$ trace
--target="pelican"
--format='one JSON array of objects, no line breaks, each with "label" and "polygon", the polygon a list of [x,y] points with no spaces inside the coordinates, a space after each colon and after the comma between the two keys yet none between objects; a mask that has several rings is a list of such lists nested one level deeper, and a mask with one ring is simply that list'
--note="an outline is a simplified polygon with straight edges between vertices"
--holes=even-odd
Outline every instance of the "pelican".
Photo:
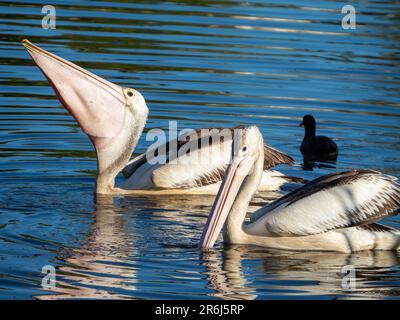
[{"label": "pelican", "polygon": [[316,179],[259,209],[252,214],[249,222],[244,222],[248,205],[260,182],[263,168],[263,138],[257,127],[252,126],[237,133],[234,138],[233,158],[211,210],[200,241],[200,248],[209,248],[213,246],[222,227],[224,242],[236,244],[252,244],[276,249],[332,251],[347,253],[365,250],[396,250],[400,248],[400,231],[374,222],[388,215],[397,215],[400,211],[400,187],[396,178],[371,170],[356,170],[326,175]]},{"label": "pelican", "polygon": [[[146,152],[129,162],[131,156],[143,131],[148,114],[148,108],[142,95],[135,89],[121,87],[98,76],[33,44],[25,39],[22,43],[50,83],[62,105],[67,109],[90,139],[96,151],[97,161],[96,194],[119,194],[128,193],[151,194],[156,193],[168,195],[172,193],[216,194],[231,156],[232,137],[226,137],[224,130],[206,130],[198,135],[199,131],[177,138],[178,159],[171,159],[170,155],[165,163],[150,163]],[[263,181],[260,185],[260,191],[275,190],[287,181],[302,182],[299,178],[285,176],[281,173],[270,169],[279,164],[294,164],[293,158],[265,144],[265,161],[263,174]],[[122,171],[126,179],[115,187],[115,177]],[[158,147],[158,150],[168,150],[172,141]],[[202,141],[210,139],[213,143],[203,145]],[[236,128],[228,128],[229,133],[233,133]],[[184,149],[189,152],[179,154]]]}]

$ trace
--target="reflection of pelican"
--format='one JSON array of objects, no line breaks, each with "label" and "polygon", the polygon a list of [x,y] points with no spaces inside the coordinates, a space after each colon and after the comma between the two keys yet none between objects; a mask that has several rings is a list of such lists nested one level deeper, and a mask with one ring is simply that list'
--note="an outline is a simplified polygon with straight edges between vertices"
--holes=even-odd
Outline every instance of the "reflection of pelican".
[{"label": "reflection of pelican", "polygon": [[[204,129],[194,132],[183,134],[177,139],[156,148],[128,162],[142,132],[148,115],[148,109],[144,99],[138,91],[121,87],[99,77],[72,63],[44,50],[24,39],[23,44],[49,81],[61,103],[72,115],[91,140],[96,150],[98,171],[96,182],[96,192],[102,194],[125,193],[157,193],[161,194],[182,193],[216,194],[231,155],[232,133],[235,128],[215,129],[217,128]],[[294,179],[268,169],[280,164],[293,164],[294,159],[269,146],[264,146],[266,155],[264,166],[263,181],[260,185],[260,190],[266,191],[275,190],[284,183]],[[114,188],[115,178],[122,169],[126,179],[118,188]],[[165,158],[159,158],[161,151]],[[155,162],[149,162],[149,156]]]},{"label": "reflection of pelican", "polygon": [[[265,298],[270,295],[277,296],[281,294],[286,297],[314,296],[350,297],[359,298],[383,298],[387,296],[400,294],[395,289],[389,290],[387,283],[393,268],[400,263],[400,253],[393,251],[364,251],[350,254],[333,252],[308,252],[272,250],[255,246],[229,245],[223,248],[222,252],[214,250],[208,250],[201,256],[205,267],[208,281],[208,288],[213,292],[209,295],[225,299],[248,299]],[[343,267],[351,265],[355,270],[355,288],[343,287],[343,278],[346,274]],[[254,282],[243,270],[245,261],[251,261],[252,268],[262,272],[252,273],[252,278],[256,277],[258,281]],[[382,287],[379,286],[379,281],[382,281]],[[373,280],[374,285],[370,286]]]},{"label": "reflection of pelican", "polygon": [[[213,200],[213,196],[199,196],[195,195],[188,198],[183,195],[163,196],[153,197],[149,195],[141,196],[132,196],[128,195],[121,197],[105,195],[96,195],[95,210],[92,215],[93,222],[84,238],[74,247],[63,248],[58,252],[55,260],[57,265],[56,280],[56,287],[48,294],[43,294],[35,298],[44,299],[93,298],[98,299],[107,298],[116,299],[142,296],[146,289],[144,285],[149,279],[145,274],[155,272],[174,272],[163,267],[167,259],[173,264],[181,252],[193,252],[193,256],[197,257],[197,244],[202,222],[208,211]],[[159,260],[161,255],[166,258]]]},{"label": "reflection of pelican", "polygon": [[209,283],[208,287],[214,291],[216,291],[210,295],[227,300],[237,299],[244,300],[254,300],[257,296],[250,284],[245,278],[241,262],[244,251],[232,246],[222,252],[211,250],[204,252],[202,256],[203,263],[206,268],[205,272]]},{"label": "reflection of pelican", "polygon": [[[84,247],[65,251],[60,253],[58,258],[65,261],[65,265],[60,267],[57,272],[57,280],[56,287],[52,290],[54,294],[38,296],[39,299],[92,298],[96,299],[111,298],[126,298],[130,296],[115,293],[116,291],[127,292],[136,290],[136,271],[132,257],[137,256],[137,250],[136,246],[132,241],[132,237],[125,232],[126,224],[123,214],[119,213],[113,203],[113,198],[109,196],[99,196],[96,200],[96,211],[94,214],[94,224],[92,229],[83,246]],[[129,266],[126,257],[130,257],[130,259]]]},{"label": "reflection of pelican", "polygon": [[263,140],[258,128],[253,126],[235,135],[235,147],[233,159],[210,214],[200,242],[201,247],[212,247],[220,231],[224,225],[224,240],[229,243],[244,244],[253,244],[273,248],[299,250],[317,250],[351,252],[366,250],[392,250],[400,248],[400,231],[373,222],[389,215],[394,215],[400,213],[400,186],[393,177],[369,170],[357,170],[327,175],[314,180],[281,198],[265,206],[253,213],[250,223],[243,224],[249,202],[256,190],[261,177],[263,158]]}]

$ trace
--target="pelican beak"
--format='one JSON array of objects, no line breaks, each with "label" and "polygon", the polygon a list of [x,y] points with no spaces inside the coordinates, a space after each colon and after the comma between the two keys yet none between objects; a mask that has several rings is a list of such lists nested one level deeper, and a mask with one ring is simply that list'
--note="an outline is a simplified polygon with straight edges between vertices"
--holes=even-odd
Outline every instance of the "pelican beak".
[{"label": "pelican beak", "polygon": [[224,179],[215,200],[200,240],[199,247],[204,249],[213,247],[218,236],[231,210],[236,197],[239,192],[244,180],[250,172],[254,164],[255,160],[252,156],[249,155],[245,156],[236,156],[228,168]]},{"label": "pelican beak", "polygon": [[117,135],[123,128],[127,108],[126,103],[125,94],[123,88],[104,79],[33,44],[25,39],[22,43],[38,66],[46,77],[53,88],[58,98],[62,104],[76,120],[84,132],[89,136],[97,150],[108,144],[109,140]]},{"label": "pelican beak", "polygon": [[304,122],[303,121],[299,124],[299,128],[300,127],[304,126]]}]

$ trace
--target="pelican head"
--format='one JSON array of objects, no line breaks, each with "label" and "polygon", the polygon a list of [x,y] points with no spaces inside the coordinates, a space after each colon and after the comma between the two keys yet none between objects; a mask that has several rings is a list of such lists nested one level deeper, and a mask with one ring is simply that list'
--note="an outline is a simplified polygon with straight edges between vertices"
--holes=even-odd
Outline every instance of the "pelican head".
[{"label": "pelican head", "polygon": [[121,87],[98,76],[33,44],[27,40],[23,40],[23,44],[54,90],[61,103],[75,119],[81,128],[88,136],[92,142],[96,151],[98,169],[96,183],[96,193],[107,194],[114,192],[114,181],[117,174],[127,163],[143,130],[148,114],[148,108],[142,95],[134,89]]},{"label": "pelican head", "polygon": [[[235,131],[233,142],[232,160],[227,169],[226,173],[214,203],[202,234],[199,246],[202,248],[212,248],[218,236],[228,217],[233,213],[240,214],[245,213],[247,206],[258,187],[262,176],[264,156],[262,135],[256,126],[251,126],[247,128]],[[230,221],[238,226],[242,224],[244,217],[238,218],[234,217],[234,221]],[[242,183],[246,180],[247,183]]]}]

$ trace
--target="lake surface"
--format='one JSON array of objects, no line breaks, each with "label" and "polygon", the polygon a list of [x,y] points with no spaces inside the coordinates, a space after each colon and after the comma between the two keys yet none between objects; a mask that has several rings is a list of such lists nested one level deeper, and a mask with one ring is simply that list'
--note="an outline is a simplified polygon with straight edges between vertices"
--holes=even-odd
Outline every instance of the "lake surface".
[{"label": "lake surface", "polygon": [[[151,110],[145,130],[155,128],[168,129],[168,120],[177,120],[179,129],[256,124],[262,132],[266,142],[292,155],[298,161],[296,166],[278,168],[284,173],[311,179],[323,174],[354,168],[373,168],[400,178],[400,4],[390,1],[353,1],[357,11],[357,30],[344,30],[341,26],[343,1],[238,1],[228,0],[206,1],[79,1],[50,1],[56,8],[56,30],[41,29],[41,1],[0,1],[0,299],[118,298],[147,299],[311,299],[400,298],[400,252],[364,252],[356,254],[285,252],[250,246],[227,246],[218,241],[214,250],[200,256],[197,246],[213,197],[95,197],[93,193],[96,168],[95,154],[89,141],[55,97],[51,88],[20,43],[25,38],[118,84],[136,88],[143,93]],[[298,125],[307,112],[317,116],[319,132],[334,138],[341,149],[337,163],[305,166],[298,148],[304,131]],[[352,264],[357,270],[356,289],[342,289],[342,268]],[[56,289],[42,289],[42,268],[48,264],[57,270]],[[150,143],[144,133],[134,154],[142,153]],[[383,222],[400,229],[400,218],[393,217]],[[265,195],[252,203],[253,210],[272,195]]]}]

